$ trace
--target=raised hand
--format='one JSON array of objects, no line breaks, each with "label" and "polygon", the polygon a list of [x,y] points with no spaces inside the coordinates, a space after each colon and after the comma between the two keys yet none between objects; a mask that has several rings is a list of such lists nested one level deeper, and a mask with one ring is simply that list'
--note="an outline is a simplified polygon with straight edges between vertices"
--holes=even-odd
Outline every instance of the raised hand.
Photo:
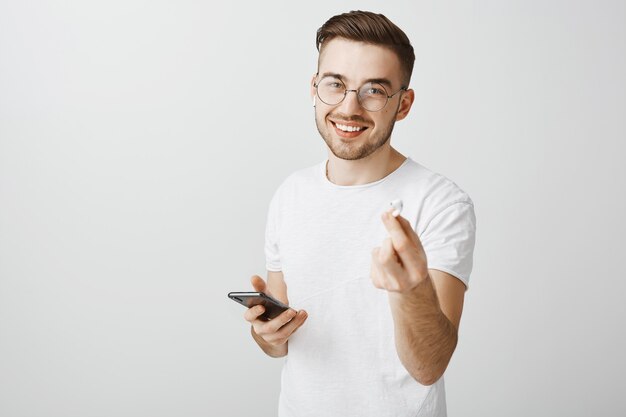
[{"label": "raised hand", "polygon": [[427,257],[417,235],[407,220],[400,216],[391,216],[391,210],[384,213],[381,217],[390,237],[385,239],[380,247],[374,248],[372,252],[371,278],[375,287],[394,292],[405,292],[410,291],[428,277]]}]

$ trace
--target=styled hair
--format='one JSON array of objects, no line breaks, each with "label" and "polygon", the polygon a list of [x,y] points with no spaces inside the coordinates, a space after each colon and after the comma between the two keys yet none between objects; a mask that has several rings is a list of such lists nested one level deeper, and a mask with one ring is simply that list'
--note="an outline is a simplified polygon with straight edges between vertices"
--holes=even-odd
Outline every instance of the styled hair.
[{"label": "styled hair", "polygon": [[324,43],[336,38],[341,38],[381,46],[389,49],[397,55],[401,64],[403,75],[403,81],[407,87],[412,74],[415,58],[414,50],[406,34],[396,25],[383,15],[365,11],[350,11],[350,12],[337,15],[332,17],[317,30],[316,39],[317,50],[321,53]]}]

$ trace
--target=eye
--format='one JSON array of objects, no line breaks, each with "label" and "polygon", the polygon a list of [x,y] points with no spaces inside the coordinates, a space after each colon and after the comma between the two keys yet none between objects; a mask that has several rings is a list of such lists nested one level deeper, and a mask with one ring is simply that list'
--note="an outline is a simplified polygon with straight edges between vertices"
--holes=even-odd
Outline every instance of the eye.
[{"label": "eye", "polygon": [[327,79],[323,80],[323,84],[322,86],[323,88],[332,89],[342,89],[344,88],[343,83],[339,80],[331,78],[332,79]]},{"label": "eye", "polygon": [[377,86],[369,86],[369,87],[365,89],[365,94],[369,96],[386,96],[386,92],[384,89],[376,87]]}]

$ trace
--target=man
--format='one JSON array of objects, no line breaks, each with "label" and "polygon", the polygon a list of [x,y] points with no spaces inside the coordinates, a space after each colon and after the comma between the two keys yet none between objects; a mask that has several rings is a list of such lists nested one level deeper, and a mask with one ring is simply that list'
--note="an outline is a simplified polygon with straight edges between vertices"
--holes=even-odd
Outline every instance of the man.
[{"label": "man", "polygon": [[[260,276],[252,276],[252,286],[294,307],[269,322],[259,319],[264,307],[258,306],[246,310],[245,317],[252,325],[252,337],[266,353],[273,357],[287,356],[283,369],[279,416],[446,416],[443,374],[456,346],[464,296],[472,266],[475,232],[473,201],[455,183],[407,158],[391,147],[390,138],[395,122],[406,118],[414,100],[414,91],[408,88],[414,61],[413,49],[404,32],[382,15],[358,11],[332,17],[316,33],[319,53],[318,72],[312,77],[311,90],[317,127],[329,150],[327,162],[296,172],[283,182],[271,201],[266,232],[267,284]],[[404,201],[402,214],[395,218],[386,208],[396,198]]]}]

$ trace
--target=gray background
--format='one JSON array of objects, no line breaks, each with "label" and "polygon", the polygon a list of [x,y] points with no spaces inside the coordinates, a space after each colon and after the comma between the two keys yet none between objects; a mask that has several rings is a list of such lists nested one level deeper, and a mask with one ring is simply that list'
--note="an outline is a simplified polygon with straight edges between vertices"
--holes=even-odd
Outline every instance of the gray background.
[{"label": "gray background", "polygon": [[460,332],[460,342],[446,375],[450,416],[577,416],[626,414],[622,377],[626,373],[624,323],[625,150],[626,128],[626,7],[623,1],[398,1],[386,6],[373,1],[269,2],[123,1],[59,1],[40,2],[0,1],[0,416],[269,416],[275,414],[281,361],[265,357],[250,339],[242,308],[226,298],[227,291],[248,289],[250,274],[264,274],[263,235],[267,205],[275,188],[291,171],[320,162],[327,153],[315,129],[308,85],[316,64],[315,30],[331,15],[357,8],[382,12],[403,28],[412,40],[418,55],[412,83],[417,98],[409,119],[397,124],[392,143],[403,153],[453,180],[474,198],[478,222],[475,266]]}]

